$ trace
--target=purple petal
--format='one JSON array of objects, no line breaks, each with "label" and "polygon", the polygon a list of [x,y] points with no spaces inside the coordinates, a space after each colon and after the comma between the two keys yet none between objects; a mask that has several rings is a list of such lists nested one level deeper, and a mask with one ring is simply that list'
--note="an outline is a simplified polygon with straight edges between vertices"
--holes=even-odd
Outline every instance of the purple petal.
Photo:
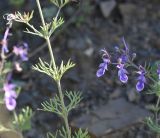
[{"label": "purple petal", "polygon": [[128,60],[128,59],[127,55],[123,54],[121,57],[121,61],[123,64],[127,62]]},{"label": "purple petal", "polygon": [[6,85],[5,83],[3,88],[5,92],[10,91],[11,91],[17,86],[14,84],[10,84],[6,83]]},{"label": "purple petal", "polygon": [[24,53],[20,55],[22,61],[28,61],[28,57],[26,53]]},{"label": "purple petal", "polygon": [[102,69],[108,70],[108,64],[106,63],[101,63],[99,66],[99,68],[104,68]]},{"label": "purple petal", "polygon": [[127,70],[123,68],[120,68],[118,71],[118,76],[120,76],[124,74],[128,74]]},{"label": "purple petal", "polygon": [[5,103],[8,110],[11,111],[15,109],[16,105],[16,100],[14,98],[10,97],[9,98],[5,98]]},{"label": "purple petal", "polygon": [[140,81],[138,81],[136,85],[137,92],[138,90],[139,92],[143,90],[144,88],[144,82]]},{"label": "purple petal", "polygon": [[5,96],[6,98],[9,97],[17,98],[17,94],[14,90],[10,90],[10,91],[5,92]]},{"label": "purple petal", "polygon": [[100,70],[99,68],[96,74],[97,77],[100,77],[104,75],[105,71],[105,69],[104,68],[100,68]]},{"label": "purple petal", "polygon": [[14,46],[13,49],[13,53],[18,56],[19,55],[19,51],[18,47]]},{"label": "purple petal", "polygon": [[23,44],[24,48],[28,50],[28,44],[24,42]]},{"label": "purple petal", "polygon": [[13,54],[14,52],[16,56],[20,56],[21,60],[24,61],[28,61],[28,45],[25,44],[24,47],[20,46],[22,47],[18,47],[14,46],[13,50]]},{"label": "purple petal", "polygon": [[128,79],[128,76],[124,73],[125,74],[121,74],[119,77],[120,81],[123,83],[127,83]]},{"label": "purple petal", "polygon": [[138,80],[144,83],[146,82],[146,78],[145,78],[144,74],[142,74],[138,77],[137,81]]}]

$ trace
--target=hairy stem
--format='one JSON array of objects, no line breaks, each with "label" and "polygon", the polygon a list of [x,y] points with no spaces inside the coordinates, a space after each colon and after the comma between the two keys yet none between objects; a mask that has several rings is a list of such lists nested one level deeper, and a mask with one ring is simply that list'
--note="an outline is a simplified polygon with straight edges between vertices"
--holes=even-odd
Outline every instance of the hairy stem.
[{"label": "hairy stem", "polygon": [[[62,108],[62,112],[65,125],[68,137],[66,138],[71,138],[71,133],[68,120],[68,113],[66,109],[64,101],[64,97],[61,86],[60,80],[59,80],[57,81],[56,81],[58,89],[59,95],[61,102]],[[45,37],[47,43],[51,59],[53,66],[56,72],[57,74],[58,72],[58,70],[57,69],[55,60],[51,45],[50,39],[48,35],[46,38]],[[39,0],[36,0],[38,8],[42,23],[42,24],[45,29],[45,23],[41,7]],[[59,8],[57,15],[56,14],[56,18],[57,18],[59,14],[60,10]]]}]

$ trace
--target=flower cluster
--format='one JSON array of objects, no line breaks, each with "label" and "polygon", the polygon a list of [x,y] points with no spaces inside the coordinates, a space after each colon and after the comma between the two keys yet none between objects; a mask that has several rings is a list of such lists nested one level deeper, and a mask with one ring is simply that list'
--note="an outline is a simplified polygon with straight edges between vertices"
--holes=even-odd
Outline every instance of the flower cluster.
[{"label": "flower cluster", "polygon": [[3,78],[5,78],[3,86],[4,96],[4,102],[7,108],[7,109],[11,111],[15,109],[16,105],[16,99],[18,96],[16,92],[16,88],[17,86],[13,83],[12,82],[11,75],[12,77],[12,72],[15,68],[18,72],[21,71],[22,71],[22,69],[20,65],[23,61],[27,61],[28,59],[28,47],[27,43],[24,43],[20,45],[14,46],[13,49],[12,53],[17,57],[12,59],[14,60],[12,61],[13,65],[13,66],[10,67],[9,72],[5,73],[3,73],[4,68],[7,60],[8,54],[8,53],[11,54],[9,51],[10,48],[8,48],[8,40],[7,40],[9,35],[9,31],[11,27],[11,25],[9,25],[6,30],[4,34],[3,40],[2,38],[0,45],[1,43],[1,54],[0,52],[1,58],[0,65],[1,71],[1,75],[6,76]]},{"label": "flower cluster", "polygon": [[28,61],[28,44],[26,43],[21,44],[23,45],[15,46],[13,48],[13,53],[17,56],[19,56],[22,61]]},{"label": "flower cluster", "polygon": [[[111,57],[105,49],[101,50],[103,52],[102,57],[103,63],[100,64],[96,74],[97,77],[100,77],[104,75],[106,70],[108,70],[108,66],[109,64],[116,65],[116,66],[118,70],[118,76],[119,80],[123,83],[127,83],[128,81],[128,74],[127,67],[130,66],[134,67],[136,69],[136,73],[138,74],[136,86],[137,91],[139,92],[143,90],[145,86],[147,74],[147,70],[141,65],[137,66],[133,61],[135,59],[136,55],[135,53],[131,54],[130,53],[128,46],[124,38],[122,38],[123,46],[123,48],[118,47],[116,46],[115,48],[117,53],[115,54],[118,55],[118,58],[116,58],[116,63],[115,63],[111,61]],[[160,65],[158,65],[157,73],[160,80]]]}]

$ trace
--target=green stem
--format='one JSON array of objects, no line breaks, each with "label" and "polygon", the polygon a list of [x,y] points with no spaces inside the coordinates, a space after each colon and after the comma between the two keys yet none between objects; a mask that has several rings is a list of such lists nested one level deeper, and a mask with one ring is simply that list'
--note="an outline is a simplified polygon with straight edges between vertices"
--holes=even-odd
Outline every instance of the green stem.
[{"label": "green stem", "polygon": [[[57,80],[56,82],[57,84],[59,95],[61,101],[62,109],[63,117],[66,129],[68,136],[67,138],[71,138],[71,133],[68,120],[68,113],[66,109],[64,101],[64,97],[61,86],[60,80]],[[47,43],[51,59],[53,66],[54,70],[55,68],[56,74],[58,74],[58,70],[57,69],[55,60],[51,45],[50,39],[48,35],[46,38],[45,37]],[[37,4],[41,19],[43,27],[45,28],[45,23],[41,7],[39,0],[36,0]],[[59,8],[56,18],[57,18],[59,14],[60,10]]]},{"label": "green stem", "polygon": [[26,23],[26,25],[27,25],[36,33],[38,33],[36,34],[42,37],[42,35],[34,26],[29,23]]},{"label": "green stem", "polygon": [[62,90],[60,81],[57,81],[57,84],[60,98],[62,107],[63,117],[65,124],[66,129],[68,136],[68,138],[71,138],[71,133],[68,121],[68,113],[65,106],[64,101],[64,96]]},{"label": "green stem", "polygon": [[50,37],[46,38],[46,40],[48,47],[51,59],[52,63],[53,63],[53,67],[57,74],[56,62],[55,61],[54,55],[52,50],[51,43],[49,38]]},{"label": "green stem", "polygon": [[39,12],[42,23],[43,27],[45,26],[45,23],[43,15],[41,6],[39,0],[36,0]]},{"label": "green stem", "polygon": [[58,17],[61,10],[61,8],[59,8],[57,13],[55,17],[56,21]]}]

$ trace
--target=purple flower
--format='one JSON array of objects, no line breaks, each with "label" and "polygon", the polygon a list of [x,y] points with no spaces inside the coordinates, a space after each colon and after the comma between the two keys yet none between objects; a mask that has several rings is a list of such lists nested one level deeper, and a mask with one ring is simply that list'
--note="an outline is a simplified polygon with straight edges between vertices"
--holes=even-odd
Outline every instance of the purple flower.
[{"label": "purple flower", "polygon": [[128,79],[127,73],[128,75],[128,73],[126,69],[124,69],[124,64],[118,64],[117,67],[119,69],[118,72],[118,76],[121,82],[123,83],[127,83]]},{"label": "purple flower", "polygon": [[146,79],[145,76],[146,72],[144,68],[141,66],[138,68],[141,69],[137,72],[139,75],[138,80],[137,78],[138,81],[136,85],[136,88],[138,92],[142,91],[144,88],[144,84],[146,83]]},{"label": "purple flower", "polygon": [[97,71],[96,76],[99,77],[103,76],[106,70],[108,70],[108,65],[110,62],[110,60],[106,58],[103,58],[103,64],[102,62],[99,66],[99,69]]},{"label": "purple flower", "polygon": [[18,47],[16,46],[13,47],[13,53],[18,56],[20,56],[21,60],[24,61],[28,61],[28,47],[27,43],[22,43],[24,44]]},{"label": "purple flower", "polygon": [[103,76],[106,70],[108,70],[108,65],[110,62],[110,57],[108,53],[105,49],[102,49],[101,52],[103,52],[102,56],[103,62],[99,65],[99,69],[97,71],[96,76],[99,77]]},{"label": "purple flower", "polygon": [[160,79],[160,65],[159,63],[157,71],[159,81]]},{"label": "purple flower", "polygon": [[8,82],[4,84],[3,89],[5,92],[4,100],[6,105],[7,109],[11,111],[15,109],[16,105],[16,101],[17,95],[15,89],[16,85],[15,85],[11,83],[9,84]]}]

